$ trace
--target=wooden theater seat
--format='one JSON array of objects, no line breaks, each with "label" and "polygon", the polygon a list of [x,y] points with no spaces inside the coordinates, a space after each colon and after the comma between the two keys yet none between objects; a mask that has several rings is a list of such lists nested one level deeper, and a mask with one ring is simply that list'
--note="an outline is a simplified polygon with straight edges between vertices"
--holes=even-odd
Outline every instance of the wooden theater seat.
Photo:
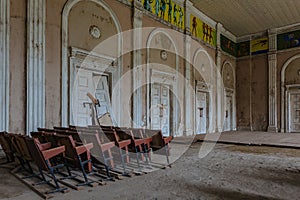
[{"label": "wooden theater seat", "polygon": [[32,138],[26,137],[26,141],[28,149],[31,154],[34,161],[39,169],[43,184],[44,183],[50,183],[46,179],[43,172],[44,171],[51,174],[52,178],[54,181],[55,185],[55,189],[50,191],[45,192],[48,193],[46,194],[57,192],[63,192],[67,190],[67,188],[61,188],[58,183],[57,179],[54,173],[56,169],[64,167],[64,164],[60,163],[61,164],[56,164],[50,161],[52,159],[60,155],[65,152],[65,147],[63,146],[58,147],[54,148],[51,148],[51,143],[41,144],[38,140],[37,138]]},{"label": "wooden theater seat", "polygon": [[84,182],[82,183],[76,186],[89,185],[95,181],[89,181],[87,175],[92,172],[92,165],[90,151],[93,147],[93,143],[84,144],[80,145],[76,144],[75,140],[73,139],[71,135],[64,135],[58,134],[56,135],[55,135],[57,142],[58,146],[65,146],[66,151],[65,152],[65,157],[67,161],[67,164],[73,167],[79,168],[82,172],[84,178]]},{"label": "wooden theater seat", "polygon": [[128,173],[126,171],[126,167],[125,160],[127,164],[128,162],[129,164],[129,148],[128,148],[131,143],[131,140],[129,139],[121,140],[114,129],[111,127],[106,127],[100,126],[102,127],[96,126],[89,126],[88,129],[97,131],[97,132],[100,137],[100,141],[105,142],[114,142],[116,147],[118,147],[119,152],[119,156],[120,156],[123,169],[123,175],[126,175],[127,177]]},{"label": "wooden theater seat", "polygon": [[145,132],[144,132],[147,137],[151,137],[152,138],[151,147],[153,151],[153,153],[162,154],[166,156],[167,162],[169,166],[170,162],[169,164],[170,149],[169,144],[172,140],[173,138],[173,136],[169,136],[167,137],[163,136],[161,130],[153,130],[145,129]]},{"label": "wooden theater seat", "polygon": [[112,148],[115,147],[115,142],[109,142],[103,143],[101,140],[99,135],[97,131],[93,130],[85,129],[81,129],[80,132],[81,137],[83,141],[83,143],[93,143],[93,148],[91,151],[94,160],[95,158],[96,160],[96,161],[101,163],[104,164],[108,178],[111,179],[110,170],[112,168],[114,168],[114,162],[112,154]]}]

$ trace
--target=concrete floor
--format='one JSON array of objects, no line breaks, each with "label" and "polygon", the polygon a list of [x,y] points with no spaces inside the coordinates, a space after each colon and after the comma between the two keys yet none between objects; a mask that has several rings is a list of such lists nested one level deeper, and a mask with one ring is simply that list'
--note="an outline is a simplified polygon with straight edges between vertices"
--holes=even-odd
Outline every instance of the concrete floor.
[{"label": "concrete floor", "polygon": [[[204,143],[200,142],[192,144],[193,138],[176,138],[172,145],[172,157],[173,167],[162,170],[157,170],[145,175],[128,178],[114,182],[109,182],[104,186],[100,186],[93,188],[88,187],[81,191],[72,191],[66,194],[57,194],[54,199],[146,199],[300,199],[300,150],[291,148],[282,148],[266,146],[252,146],[225,144]],[[0,168],[0,199],[39,199],[41,198],[8,173],[8,169]],[[251,138],[265,138],[265,141],[278,141],[275,136],[268,133],[253,133],[259,135]],[[242,138],[247,138],[249,134],[254,134],[247,132],[235,132],[236,138],[241,138],[237,142],[242,141]],[[300,143],[296,136],[293,143]],[[291,135],[286,136],[292,139]]]}]

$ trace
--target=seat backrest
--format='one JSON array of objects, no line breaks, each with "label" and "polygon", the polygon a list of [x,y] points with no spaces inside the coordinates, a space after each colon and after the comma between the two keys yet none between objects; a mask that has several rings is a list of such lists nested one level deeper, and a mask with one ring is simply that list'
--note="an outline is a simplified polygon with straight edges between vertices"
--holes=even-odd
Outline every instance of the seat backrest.
[{"label": "seat backrest", "polygon": [[122,129],[117,129],[116,132],[118,136],[120,139],[121,140],[125,140],[129,139],[133,140],[134,138],[131,131],[127,129],[128,130]]},{"label": "seat backrest", "polygon": [[8,134],[5,132],[0,132],[0,144],[2,148],[5,153],[9,153],[12,152],[10,145],[10,142],[9,144],[5,137],[5,134]]},{"label": "seat backrest", "polygon": [[[41,133],[45,139],[47,141],[45,142],[50,142],[52,147],[56,147],[58,146],[57,141],[55,137],[56,136],[56,132],[41,132]],[[39,141],[41,141],[40,139]]]},{"label": "seat backrest", "polygon": [[28,149],[30,153],[31,154],[34,161],[39,168],[46,171],[49,171],[49,169],[46,164],[45,161],[45,160],[37,144],[39,143],[38,139],[36,138],[32,138],[26,137],[26,141]]},{"label": "seat backrest", "polygon": [[142,131],[144,131],[142,129],[138,128],[130,128],[131,131],[134,137],[140,139],[144,138]]},{"label": "seat backrest", "polygon": [[65,156],[70,159],[76,159],[77,157],[76,148],[75,150],[76,145],[74,140],[73,140],[72,136],[68,135],[64,135],[58,134],[55,136],[58,146],[65,146]]},{"label": "seat backrest", "polygon": [[147,137],[152,137],[152,143],[155,147],[156,146],[162,147],[165,146],[162,133],[160,130],[151,130],[147,129],[146,131],[145,129],[145,135],[146,133]]},{"label": "seat backrest", "polygon": [[18,144],[17,141],[17,134],[12,133],[8,133],[8,135],[10,139],[12,147],[12,149],[14,150],[14,154],[15,152],[17,156],[22,156],[22,150]]},{"label": "seat backrest", "polygon": [[90,151],[91,153],[97,160],[102,161],[103,161],[104,158],[103,157],[100,138],[98,133],[97,132],[97,131],[90,130],[87,130],[80,132],[81,138],[82,136],[83,144],[92,143],[93,143],[93,147]]},{"label": "seat backrest", "polygon": [[21,152],[20,152],[23,158],[27,160],[32,160],[32,157],[27,145],[26,140],[26,136],[24,135],[16,135],[15,138],[16,138],[16,142]]},{"label": "seat backrest", "polygon": [[39,141],[43,143],[44,143],[48,142],[43,134],[44,133],[39,131],[37,132],[32,132],[30,133],[31,137],[36,138],[38,138]]},{"label": "seat backrest", "polygon": [[56,129],[56,133],[61,134],[59,135],[64,135],[71,136],[73,139],[74,140],[77,142],[82,143],[82,142],[77,130],[71,130],[67,128],[66,129],[62,130],[64,129]]}]

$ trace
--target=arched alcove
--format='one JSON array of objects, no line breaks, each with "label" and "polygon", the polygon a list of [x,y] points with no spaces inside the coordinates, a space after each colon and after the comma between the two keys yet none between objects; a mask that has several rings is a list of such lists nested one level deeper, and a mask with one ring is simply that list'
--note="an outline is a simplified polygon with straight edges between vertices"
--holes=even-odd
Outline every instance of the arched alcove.
[{"label": "arched alcove", "polygon": [[281,132],[300,132],[300,75],[300,67],[299,63],[300,59],[300,53],[288,59],[283,66],[281,72]]},{"label": "arched alcove", "polygon": [[[90,91],[90,85],[96,86],[95,80],[99,81],[103,79],[98,77],[106,78],[109,86],[105,88],[112,88],[120,78],[122,70],[122,61],[121,57],[122,45],[122,40],[121,36],[116,34],[121,33],[121,27],[117,18],[113,11],[104,1],[96,0],[68,0],[64,7],[62,17],[62,105],[62,109],[61,113],[62,121],[62,126],[66,126],[70,123],[75,123],[72,116],[74,104],[73,98],[79,95],[84,96],[81,101],[88,100],[85,94],[77,92],[73,92],[78,85],[83,84],[81,91],[85,90],[86,92]],[[118,123],[122,115],[120,107],[120,88],[113,88],[118,91],[115,97],[111,97],[112,113],[115,117]],[[101,48],[102,43],[108,40],[112,40],[111,44]],[[94,81],[90,82],[91,78]]]},{"label": "arched alcove", "polygon": [[147,42],[147,59],[146,57],[147,69],[146,73],[147,85],[147,122],[148,128],[157,129],[157,128],[161,129],[165,135],[179,135],[183,133],[177,133],[177,131],[182,117],[180,114],[179,107],[180,103],[178,92],[178,80],[177,82],[179,61],[178,51],[176,43],[170,35],[165,31],[161,29],[154,29],[149,35]]}]

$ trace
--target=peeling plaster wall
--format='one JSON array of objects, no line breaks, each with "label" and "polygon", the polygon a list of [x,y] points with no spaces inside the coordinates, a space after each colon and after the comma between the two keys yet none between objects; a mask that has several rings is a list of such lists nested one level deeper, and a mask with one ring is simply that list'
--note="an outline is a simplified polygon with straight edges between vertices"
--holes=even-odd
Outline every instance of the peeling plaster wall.
[{"label": "peeling plaster wall", "polygon": [[46,103],[46,109],[45,107],[46,114],[45,118],[46,120],[45,125],[47,128],[51,128],[54,126],[59,126],[61,123],[61,87],[61,25],[61,15],[63,7],[66,2],[65,0],[47,0],[46,3],[46,48],[45,53],[46,57],[45,76],[45,81],[46,85],[45,87],[46,95],[45,93]]},{"label": "peeling plaster wall", "polygon": [[236,84],[237,88],[236,90],[237,94],[237,125],[239,129],[250,129],[254,131],[266,131],[268,124],[268,67],[267,54],[262,55],[239,59],[237,62],[237,80]]},{"label": "peeling plaster wall", "polygon": [[245,58],[241,59],[237,59],[236,75],[236,98],[237,118],[237,129],[246,129],[250,130],[250,79],[251,75],[250,74],[251,62],[249,58]]},{"label": "peeling plaster wall", "polygon": [[26,124],[26,64],[26,19],[26,1],[15,0],[11,0],[11,6],[10,31],[10,82],[10,106],[9,110],[10,114],[9,130],[12,132],[25,132]]},{"label": "peeling plaster wall", "polygon": [[269,99],[268,92],[268,66],[267,55],[260,55],[252,58],[252,69],[251,92],[252,122],[252,127],[253,131],[266,131],[268,126],[268,101],[269,103],[268,97]]}]

